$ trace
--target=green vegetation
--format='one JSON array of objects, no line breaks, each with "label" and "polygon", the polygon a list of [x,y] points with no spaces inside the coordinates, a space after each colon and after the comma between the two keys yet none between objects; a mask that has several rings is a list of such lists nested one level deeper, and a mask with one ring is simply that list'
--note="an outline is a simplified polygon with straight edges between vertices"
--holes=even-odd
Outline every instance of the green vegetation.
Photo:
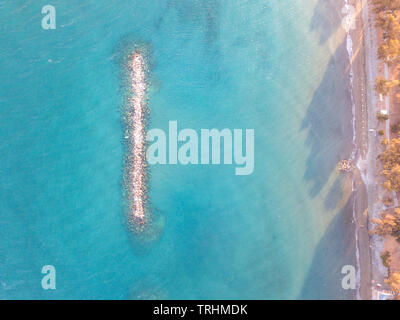
[{"label": "green vegetation", "polygon": [[393,13],[397,13],[397,11],[400,11],[400,0],[373,0],[372,2],[374,6],[374,11],[376,14]]},{"label": "green vegetation", "polygon": [[391,285],[390,286],[392,290],[396,295],[400,293],[400,273],[396,272],[394,272],[389,278],[385,280],[385,283],[389,285]]},{"label": "green vegetation", "polygon": [[[376,15],[376,26],[382,29],[383,42],[378,49],[378,58],[389,66],[400,63],[400,24],[399,20],[400,14],[400,0],[373,0],[374,11]],[[375,89],[378,94],[387,95],[392,88],[399,85],[399,80],[388,80],[378,77],[375,84]]]},{"label": "green vegetation", "polygon": [[393,87],[398,85],[400,81],[396,80],[387,80],[380,77],[378,77],[375,82],[375,90],[376,92],[385,96],[388,94]]},{"label": "green vegetation", "polygon": [[400,33],[400,24],[398,20],[397,15],[390,13],[383,13],[378,15],[376,21],[376,25],[382,29],[383,33],[383,43],[379,46],[378,51],[378,57],[383,61],[389,65],[391,65],[400,61],[400,42],[398,36]]},{"label": "green vegetation", "polygon": [[400,127],[399,123],[392,125],[391,128],[391,132],[395,134],[399,132],[400,131]]},{"label": "green vegetation", "polygon": [[381,212],[381,217],[378,219],[372,219],[372,221],[375,225],[375,227],[372,231],[372,233],[377,235],[384,236],[390,235],[396,238],[396,240],[400,242],[400,207],[396,207],[393,211],[387,211]]},{"label": "green vegetation", "polygon": [[382,146],[384,146],[386,148],[388,146],[389,142],[390,141],[386,138],[384,138],[381,142]]},{"label": "green vegetation", "polygon": [[[381,28],[383,41],[378,48],[378,58],[394,70],[400,66],[400,0],[372,0],[374,11],[376,18],[376,26]],[[382,174],[385,179],[383,187],[389,191],[400,192],[400,138],[395,138],[390,141],[384,137],[381,143],[386,150],[379,157],[382,163]],[[371,233],[383,236],[392,236],[400,243],[400,207],[396,208],[382,212],[379,219],[371,219],[375,226]],[[391,273],[390,267],[391,261],[391,256],[389,251],[384,251],[381,256],[382,262],[388,270],[390,276],[385,281],[397,295],[400,293],[400,272]],[[375,82],[375,91],[385,96],[391,93],[394,88],[399,86],[399,80],[395,79],[385,79],[379,76]],[[391,126],[391,132],[395,134],[400,133],[400,122]],[[393,100],[396,105],[400,103],[400,94],[395,90]],[[376,118],[380,121],[387,121],[389,116],[378,113]],[[389,205],[388,198],[385,204],[389,207],[394,204]],[[381,129],[378,134],[382,131]]]},{"label": "green vegetation", "polygon": [[385,252],[381,254],[381,257],[383,265],[388,269],[388,270],[390,274],[390,253],[389,251],[385,251]]},{"label": "green vegetation", "polygon": [[379,157],[382,163],[382,174],[386,179],[383,185],[388,191],[393,191],[400,192],[400,138],[396,138],[398,139],[393,139],[389,142],[388,147]]},{"label": "green vegetation", "polygon": [[389,119],[388,115],[387,114],[383,114],[379,112],[377,112],[377,117],[378,121],[385,121]]},{"label": "green vegetation", "polygon": [[383,31],[383,38],[385,41],[391,39],[396,39],[396,38],[400,32],[400,24],[395,15],[388,13],[390,14],[378,15],[376,21],[376,25],[382,29]]},{"label": "green vegetation", "polygon": [[388,39],[378,47],[378,58],[380,59],[389,65],[389,66],[400,61],[400,43],[398,39]]},{"label": "green vegetation", "polygon": [[388,196],[390,197],[386,197],[382,199],[382,201],[384,204],[385,205],[388,207],[389,207],[393,206],[394,202],[392,197]]}]

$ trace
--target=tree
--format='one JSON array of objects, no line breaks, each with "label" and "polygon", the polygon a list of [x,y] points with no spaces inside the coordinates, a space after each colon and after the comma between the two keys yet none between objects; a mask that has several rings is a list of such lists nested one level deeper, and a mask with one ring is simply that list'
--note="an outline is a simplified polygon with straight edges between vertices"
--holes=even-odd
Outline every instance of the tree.
[{"label": "tree", "polygon": [[393,206],[394,202],[393,197],[389,196],[384,198],[383,197],[382,201],[385,206],[389,207]]},{"label": "tree", "polygon": [[391,128],[391,132],[395,134],[399,132],[400,131],[400,127],[399,123],[392,125]]},{"label": "tree", "polygon": [[385,138],[381,141],[382,147],[383,145],[386,149],[386,147],[389,143],[389,140],[386,138]]},{"label": "tree", "polygon": [[390,191],[395,190],[393,191],[400,192],[400,138],[395,138],[390,141],[388,147],[379,157],[382,163],[382,174],[386,179],[383,186]]},{"label": "tree", "polygon": [[377,120],[380,121],[385,121],[389,119],[389,116],[387,114],[383,114],[379,112],[377,112]]},{"label": "tree", "polygon": [[391,257],[390,252],[386,250],[387,251],[384,251],[381,255],[382,263],[388,270],[390,275],[390,269]]},{"label": "tree", "polygon": [[394,272],[389,278],[385,280],[385,283],[389,285],[391,285],[390,286],[392,290],[396,295],[400,293],[400,273],[396,272]]},{"label": "tree", "polygon": [[381,28],[382,28],[383,32],[383,39],[385,40],[392,39],[396,39],[400,32],[400,24],[396,17],[392,14],[379,14],[377,18],[376,25]]},{"label": "tree", "polygon": [[374,11],[376,14],[384,12],[396,14],[395,13],[400,10],[400,0],[373,0],[374,10]]},{"label": "tree", "polygon": [[385,211],[381,213],[381,217],[378,219],[370,219],[375,224],[375,228],[372,230],[372,234],[380,235],[381,236],[385,236],[389,235],[395,237],[397,241],[400,241],[400,207],[398,207],[393,210],[393,212],[389,211]]},{"label": "tree", "polygon": [[400,59],[400,41],[397,39],[388,39],[385,41],[379,46],[378,51],[378,58],[387,63],[390,65],[399,61]]},{"label": "tree", "polygon": [[393,87],[398,85],[400,81],[396,80],[387,80],[381,77],[378,77],[375,82],[375,91],[379,94],[386,96]]}]

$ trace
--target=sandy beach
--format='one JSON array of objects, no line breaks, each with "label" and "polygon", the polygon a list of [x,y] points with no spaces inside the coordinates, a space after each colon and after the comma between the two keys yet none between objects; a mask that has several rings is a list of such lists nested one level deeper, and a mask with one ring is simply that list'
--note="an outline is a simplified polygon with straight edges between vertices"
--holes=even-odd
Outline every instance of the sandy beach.
[{"label": "sandy beach", "polygon": [[355,29],[350,29],[350,34],[352,42],[352,47],[353,55],[351,59],[351,65],[353,76],[353,93],[355,124],[355,141],[357,148],[355,155],[358,169],[354,170],[353,175],[353,203],[357,249],[357,255],[359,271],[359,285],[357,299],[371,299],[371,264],[368,229],[368,219],[367,215],[368,209],[368,192],[365,182],[362,178],[366,176],[365,166],[365,162],[368,155],[368,132],[369,115],[368,108],[369,104],[367,95],[368,87],[368,77],[366,73],[366,59],[367,52],[365,43],[366,35],[365,28],[366,24],[364,23],[362,2],[357,0],[351,0],[347,3],[355,7],[356,11]]}]

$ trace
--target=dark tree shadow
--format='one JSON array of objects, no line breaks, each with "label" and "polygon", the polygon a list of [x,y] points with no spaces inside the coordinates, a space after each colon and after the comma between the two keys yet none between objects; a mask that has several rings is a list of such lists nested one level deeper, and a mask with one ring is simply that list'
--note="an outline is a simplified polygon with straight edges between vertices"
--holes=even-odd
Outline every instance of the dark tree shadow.
[{"label": "dark tree shadow", "polygon": [[215,0],[205,0],[201,1],[189,0],[182,1],[178,0],[170,0],[167,4],[164,14],[159,19],[156,24],[156,27],[158,30],[163,22],[163,18],[168,10],[172,8],[175,9],[182,24],[183,25],[189,25],[195,23],[200,24],[204,24],[205,35],[208,44],[213,42],[217,39],[218,35],[219,24],[220,6],[219,2]]},{"label": "dark tree shadow", "polygon": [[308,129],[308,134],[306,140],[306,146],[312,148],[307,160],[304,179],[313,183],[310,192],[310,196],[316,196],[327,182],[333,170],[336,170],[336,166],[339,160],[344,159],[349,157],[352,149],[352,120],[351,97],[348,68],[349,61],[345,41],[338,48],[329,62],[323,79],[315,92],[304,119],[302,123],[301,130]]},{"label": "dark tree shadow", "polygon": [[[353,195],[338,215],[337,214],[328,227],[323,237],[320,241],[316,249],[308,274],[306,278],[299,299],[355,299],[355,290],[346,290],[342,289],[341,282],[345,274],[341,273],[342,267],[346,265],[351,265],[356,266],[355,255],[355,232],[352,221],[353,199]],[[324,264],[320,264],[323,260]]]},{"label": "dark tree shadow", "polygon": [[324,205],[327,210],[334,210],[337,206],[338,202],[339,203],[343,196],[343,190],[342,185],[344,176],[340,175],[336,179],[329,191],[324,201]]},{"label": "dark tree shadow", "polygon": [[317,32],[321,35],[319,41],[320,45],[324,44],[336,31],[341,25],[341,19],[342,15],[341,12],[343,4],[342,1],[334,0],[320,0],[317,4],[315,8],[313,16],[311,22],[310,30]]}]

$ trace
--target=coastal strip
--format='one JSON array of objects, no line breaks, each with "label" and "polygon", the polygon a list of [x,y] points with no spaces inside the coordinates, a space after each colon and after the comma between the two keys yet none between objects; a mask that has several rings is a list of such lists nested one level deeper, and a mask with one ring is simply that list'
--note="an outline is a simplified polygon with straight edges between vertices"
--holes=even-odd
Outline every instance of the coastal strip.
[{"label": "coastal strip", "polygon": [[371,240],[372,298],[381,300],[386,299],[400,299],[400,257],[399,238],[396,231],[400,225],[398,198],[400,188],[395,182],[397,177],[395,169],[400,162],[400,157],[397,152],[400,130],[398,125],[399,121],[398,111],[396,107],[398,103],[397,95],[400,89],[397,70],[399,63],[399,51],[398,47],[400,24],[400,0],[387,1],[379,0],[363,0],[365,22],[368,18],[368,28],[366,28],[367,65],[369,89],[369,127],[370,135],[369,152],[370,156],[367,162],[367,178],[369,205],[368,211]]},{"label": "coastal strip", "polygon": [[130,203],[130,220],[139,224],[145,224],[146,212],[147,187],[146,185],[147,177],[146,150],[145,130],[146,102],[146,94],[147,88],[145,68],[145,61],[142,54],[138,51],[134,51],[129,60],[130,82],[132,95],[129,100],[129,111],[130,115],[129,120],[128,127],[131,128],[129,137],[131,147],[129,151],[131,161],[128,172],[129,176],[128,180],[130,184],[128,188]]},{"label": "coastal strip", "polygon": [[368,229],[368,206],[370,198],[368,192],[371,192],[366,178],[368,165],[368,158],[372,156],[369,149],[370,144],[368,125],[370,125],[368,108],[370,104],[368,93],[368,76],[366,70],[368,47],[366,43],[368,28],[368,20],[365,19],[365,3],[359,0],[344,0],[345,6],[352,6],[355,10],[355,19],[354,24],[355,28],[351,28],[347,33],[346,40],[346,46],[349,54],[350,62],[349,69],[352,94],[353,134],[353,141],[354,147],[351,159],[357,164],[357,170],[354,170],[352,175],[353,183],[353,218],[355,225],[356,259],[357,269],[357,288],[356,299],[371,300],[371,267],[370,244]]},{"label": "coastal strip", "polygon": [[[354,52],[353,48],[354,44],[358,44],[353,42],[350,25],[348,27],[349,29],[346,33],[346,48],[348,53],[349,61],[349,76],[351,92],[350,91],[351,101],[352,117],[353,139],[353,148],[351,156],[350,161],[354,162],[356,157],[360,150],[357,144],[356,107],[356,101],[355,97],[358,92],[356,91],[357,79],[355,82],[354,75],[355,63],[357,59],[357,56]],[[357,223],[357,201],[359,196],[357,190],[358,192],[357,179],[353,173],[353,180],[352,184],[353,194],[353,221],[355,221],[355,237],[356,273],[357,284],[356,291],[356,299],[360,300],[361,296],[361,264],[360,260],[359,237],[359,223]],[[345,0],[344,11],[350,14],[350,0]]]},{"label": "coastal strip", "polygon": [[[365,90],[363,97],[366,101],[366,109],[362,108],[362,114],[366,114],[366,121],[362,120],[362,124],[366,123],[368,132],[363,128],[363,134],[367,136],[366,144],[360,142],[361,147],[366,149],[366,154],[359,158],[357,165],[361,177],[367,189],[368,208],[361,215],[361,209],[358,213],[358,224],[361,236],[359,243],[364,253],[364,260],[361,259],[361,270],[364,275],[364,295],[360,296],[364,299],[377,299],[377,291],[381,290],[384,285],[386,276],[386,269],[383,264],[381,257],[384,246],[383,240],[379,237],[363,231],[367,230],[371,232],[374,228],[373,220],[379,218],[384,206],[382,202],[382,182],[379,174],[380,168],[378,157],[382,147],[380,142],[379,133],[380,124],[377,118],[377,113],[379,110],[379,103],[377,95],[375,91],[375,81],[378,76],[380,63],[377,56],[378,46],[378,31],[375,24],[375,15],[373,11],[373,3],[369,0],[361,0],[357,5],[361,5],[360,20],[363,24],[364,48],[363,52],[364,60],[364,67],[359,69],[357,74],[364,79]],[[385,134],[390,134],[387,128]],[[357,4],[357,0],[353,0]]]}]

